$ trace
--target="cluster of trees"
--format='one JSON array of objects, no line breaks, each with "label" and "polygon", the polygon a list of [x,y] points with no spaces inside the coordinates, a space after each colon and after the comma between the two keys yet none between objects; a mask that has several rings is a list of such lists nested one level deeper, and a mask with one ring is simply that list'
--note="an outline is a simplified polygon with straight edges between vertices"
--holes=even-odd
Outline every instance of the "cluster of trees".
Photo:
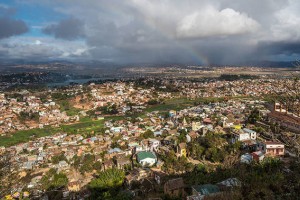
[{"label": "cluster of trees", "polygon": [[142,132],[141,137],[145,139],[152,138],[154,137],[154,132],[148,129],[143,133]]},{"label": "cluster of trees", "polygon": [[155,99],[152,99],[147,102],[149,106],[150,105],[156,105],[160,103],[159,101]]},{"label": "cluster of trees", "polygon": [[124,191],[123,189],[123,185],[125,178],[125,172],[122,170],[114,168],[104,171],[100,172],[97,176],[97,178],[92,180],[88,186],[92,193],[91,195],[91,199],[95,199],[114,200],[129,200],[133,198],[131,194]]},{"label": "cluster of trees", "polygon": [[61,155],[54,156],[51,158],[51,162],[54,164],[58,164],[59,162],[65,160],[63,161],[67,161],[67,159],[65,155],[64,154],[64,153],[59,154]]},{"label": "cluster of trees", "polygon": [[52,93],[51,96],[54,100],[67,100],[72,97],[74,97],[74,95],[70,95],[61,91],[61,92]]},{"label": "cluster of trees", "polygon": [[98,107],[94,110],[96,111],[94,112],[101,111],[102,114],[109,114],[107,115],[114,114],[118,114],[118,109],[116,104],[114,104],[106,106]]},{"label": "cluster of trees", "polygon": [[68,180],[67,176],[63,173],[62,172],[58,173],[57,172],[55,169],[51,168],[42,178],[41,181],[41,185],[42,189],[47,191],[56,190],[61,188],[67,186],[68,182]]},{"label": "cluster of trees", "polygon": [[94,170],[100,171],[102,166],[102,163],[98,161],[95,162],[95,156],[91,154],[87,154],[83,156],[78,156],[76,154],[73,158],[73,164],[72,162],[73,167],[77,170],[82,174],[89,172],[92,172]]},{"label": "cluster of trees", "polygon": [[235,153],[240,150],[240,145],[239,143],[235,144],[230,144],[226,141],[225,136],[220,134],[214,133],[207,133],[205,137],[201,137],[199,138],[195,141],[188,143],[188,149],[189,155],[193,158],[197,160],[208,160],[214,162],[220,162],[224,161],[225,157],[229,155],[234,152]]},{"label": "cluster of trees", "polygon": [[260,117],[258,108],[256,108],[252,110],[247,120],[248,123],[254,124],[262,118]]},{"label": "cluster of trees", "polygon": [[233,188],[233,193],[228,193],[226,198],[222,198],[222,194],[210,199],[284,199],[298,199],[300,195],[300,166],[298,161],[290,162],[290,171],[285,170],[284,163],[278,159],[274,158],[267,158],[261,163],[242,164],[238,163],[229,167],[218,166],[214,169],[209,166],[200,164],[191,172],[189,172],[184,175],[185,183],[189,185],[198,185],[210,183],[215,184],[229,178],[237,178],[241,183],[241,187]]},{"label": "cluster of trees", "polygon": [[251,75],[245,75],[241,74],[237,75],[233,74],[221,74],[221,76],[217,79],[221,80],[230,81],[234,81],[244,79],[257,79],[258,77],[259,76]]},{"label": "cluster of trees", "polygon": [[172,150],[165,155],[161,154],[160,157],[164,163],[162,167],[163,170],[170,174],[182,173],[193,170],[194,167],[192,163],[188,162],[187,158],[185,157],[177,157],[174,151]]},{"label": "cluster of trees", "polygon": [[38,123],[39,119],[39,113],[37,112],[31,112],[33,111],[29,112],[21,111],[18,116],[18,117],[20,121],[25,121],[30,120],[37,121]]}]

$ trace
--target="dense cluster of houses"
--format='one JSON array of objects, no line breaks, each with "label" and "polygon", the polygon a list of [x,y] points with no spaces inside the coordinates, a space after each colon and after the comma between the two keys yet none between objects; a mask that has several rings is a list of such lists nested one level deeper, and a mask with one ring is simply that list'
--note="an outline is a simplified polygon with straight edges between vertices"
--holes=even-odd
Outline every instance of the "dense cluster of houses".
[{"label": "dense cluster of houses", "polygon": [[[230,142],[232,143],[241,142],[246,153],[241,156],[241,162],[248,163],[254,161],[261,161],[267,156],[281,156],[285,154],[285,145],[277,141],[266,141],[259,139],[258,133],[250,128],[246,128],[244,124],[251,110],[255,107],[259,109],[263,112],[265,108],[262,101],[246,100],[232,100],[221,103],[212,103],[188,108],[178,111],[170,110],[167,117],[155,111],[148,113],[145,118],[138,117],[133,122],[129,119],[116,120],[107,120],[104,122],[105,128],[105,133],[86,138],[79,134],[75,135],[69,135],[61,133],[56,135],[43,137],[24,143],[5,148],[1,147],[1,154],[9,154],[12,172],[23,172],[40,175],[33,176],[30,182],[26,183],[25,187],[32,190],[39,189],[39,182],[43,176],[37,172],[43,173],[51,168],[54,168],[67,174],[69,180],[68,191],[77,191],[84,187],[88,182],[84,181],[92,179],[92,173],[85,174],[85,177],[74,179],[72,165],[74,161],[74,156],[84,156],[88,154],[94,155],[94,162],[100,162],[102,166],[100,170],[104,170],[115,167],[129,170],[126,180],[129,189],[133,181],[138,181],[145,185],[144,190],[149,192],[154,188],[153,184],[157,184],[164,185],[164,192],[172,196],[184,195],[186,187],[181,179],[171,180],[165,180],[166,174],[161,167],[164,163],[159,159],[160,155],[165,153],[172,149],[176,151],[176,156],[181,157],[181,156],[188,157],[187,144],[199,137],[205,136],[208,132],[227,133],[231,133]],[[225,180],[216,185],[200,185],[192,187],[193,195],[186,198],[190,200],[202,199],[203,196],[221,192],[229,188],[240,185],[240,181],[233,179]],[[176,138],[180,135],[179,130],[186,129],[186,142],[177,143]],[[53,157],[60,156],[62,153],[66,159],[53,163]],[[143,134],[148,131],[154,134],[149,138],[144,138]],[[21,186],[15,186],[16,189]]]},{"label": "dense cluster of houses", "polygon": [[[4,134],[12,132],[19,130],[26,130],[36,128],[42,128],[47,125],[56,126],[60,124],[79,120],[79,116],[75,117],[69,117],[65,112],[61,112],[58,105],[50,98],[45,102],[42,102],[38,97],[31,95],[30,96],[28,91],[22,91],[21,94],[24,95],[22,99],[12,98],[6,97],[4,93],[0,93],[0,134],[4,135]],[[28,115],[37,115],[37,120],[31,119],[27,120],[23,120],[19,117],[21,112],[25,113]]]}]

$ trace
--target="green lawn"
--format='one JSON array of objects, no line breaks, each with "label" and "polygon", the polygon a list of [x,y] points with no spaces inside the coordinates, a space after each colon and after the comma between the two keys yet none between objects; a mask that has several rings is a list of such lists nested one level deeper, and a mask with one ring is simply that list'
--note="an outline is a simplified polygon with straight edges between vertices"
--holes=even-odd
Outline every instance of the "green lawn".
[{"label": "green lawn", "polygon": [[65,125],[61,125],[61,130],[64,132],[71,134],[75,134],[89,133],[93,131],[95,132],[100,131],[103,129],[104,125],[104,120],[91,120],[91,118],[88,122],[88,120],[85,120],[85,122],[75,123],[77,124]]},{"label": "green lawn", "polygon": [[0,146],[4,146],[6,147],[14,145],[20,143],[29,141],[31,139],[51,135],[56,133],[59,132],[59,128],[47,127],[43,129],[32,129],[30,130],[18,131],[12,134],[11,137],[1,136],[0,139]]},{"label": "green lawn", "polygon": [[85,118],[85,122],[81,122],[73,124],[67,125],[61,125],[61,126],[57,128],[51,127],[46,127],[42,129],[34,129],[22,131],[18,131],[14,133],[9,137],[5,136],[0,136],[0,146],[4,146],[6,147],[14,145],[19,143],[26,142],[32,139],[51,135],[61,132],[67,133],[70,134],[74,134],[91,133],[92,131],[97,132],[97,131],[101,131],[104,126],[104,120],[95,120],[89,119],[89,121]]}]

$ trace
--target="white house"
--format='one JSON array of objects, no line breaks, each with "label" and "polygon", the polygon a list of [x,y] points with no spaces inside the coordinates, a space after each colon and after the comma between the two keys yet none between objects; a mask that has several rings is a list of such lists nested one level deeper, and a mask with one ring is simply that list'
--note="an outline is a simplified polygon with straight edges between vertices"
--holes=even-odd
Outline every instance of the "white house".
[{"label": "white house", "polygon": [[239,130],[235,132],[234,133],[235,136],[234,141],[241,141],[252,140],[256,140],[256,132],[252,130],[245,128],[241,130]]},{"label": "white house", "polygon": [[257,135],[255,131],[245,128],[244,127],[243,131],[248,134],[249,134],[250,139],[252,140],[256,140]]},{"label": "white house", "polygon": [[150,167],[154,165],[157,161],[157,159],[156,155],[152,152],[142,151],[143,152],[138,152],[137,155],[137,159],[138,163],[142,165],[144,167]]},{"label": "white house", "polygon": [[155,150],[156,152],[158,150],[160,143],[160,141],[155,139],[149,139],[149,142],[150,150],[153,151]]}]

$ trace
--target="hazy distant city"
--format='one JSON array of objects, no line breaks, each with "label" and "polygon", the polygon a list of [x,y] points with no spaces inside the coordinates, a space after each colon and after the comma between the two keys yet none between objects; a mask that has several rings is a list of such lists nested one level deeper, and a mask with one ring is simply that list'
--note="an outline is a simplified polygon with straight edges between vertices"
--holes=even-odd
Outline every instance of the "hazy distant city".
[{"label": "hazy distant city", "polygon": [[199,0],[180,1],[176,0],[125,0],[121,1],[105,0],[72,1],[64,0],[31,0],[27,1],[3,0],[0,4],[0,200],[81,200],[85,199],[114,200],[205,200],[300,199],[300,193],[300,33],[300,3],[294,0],[281,1]]}]

